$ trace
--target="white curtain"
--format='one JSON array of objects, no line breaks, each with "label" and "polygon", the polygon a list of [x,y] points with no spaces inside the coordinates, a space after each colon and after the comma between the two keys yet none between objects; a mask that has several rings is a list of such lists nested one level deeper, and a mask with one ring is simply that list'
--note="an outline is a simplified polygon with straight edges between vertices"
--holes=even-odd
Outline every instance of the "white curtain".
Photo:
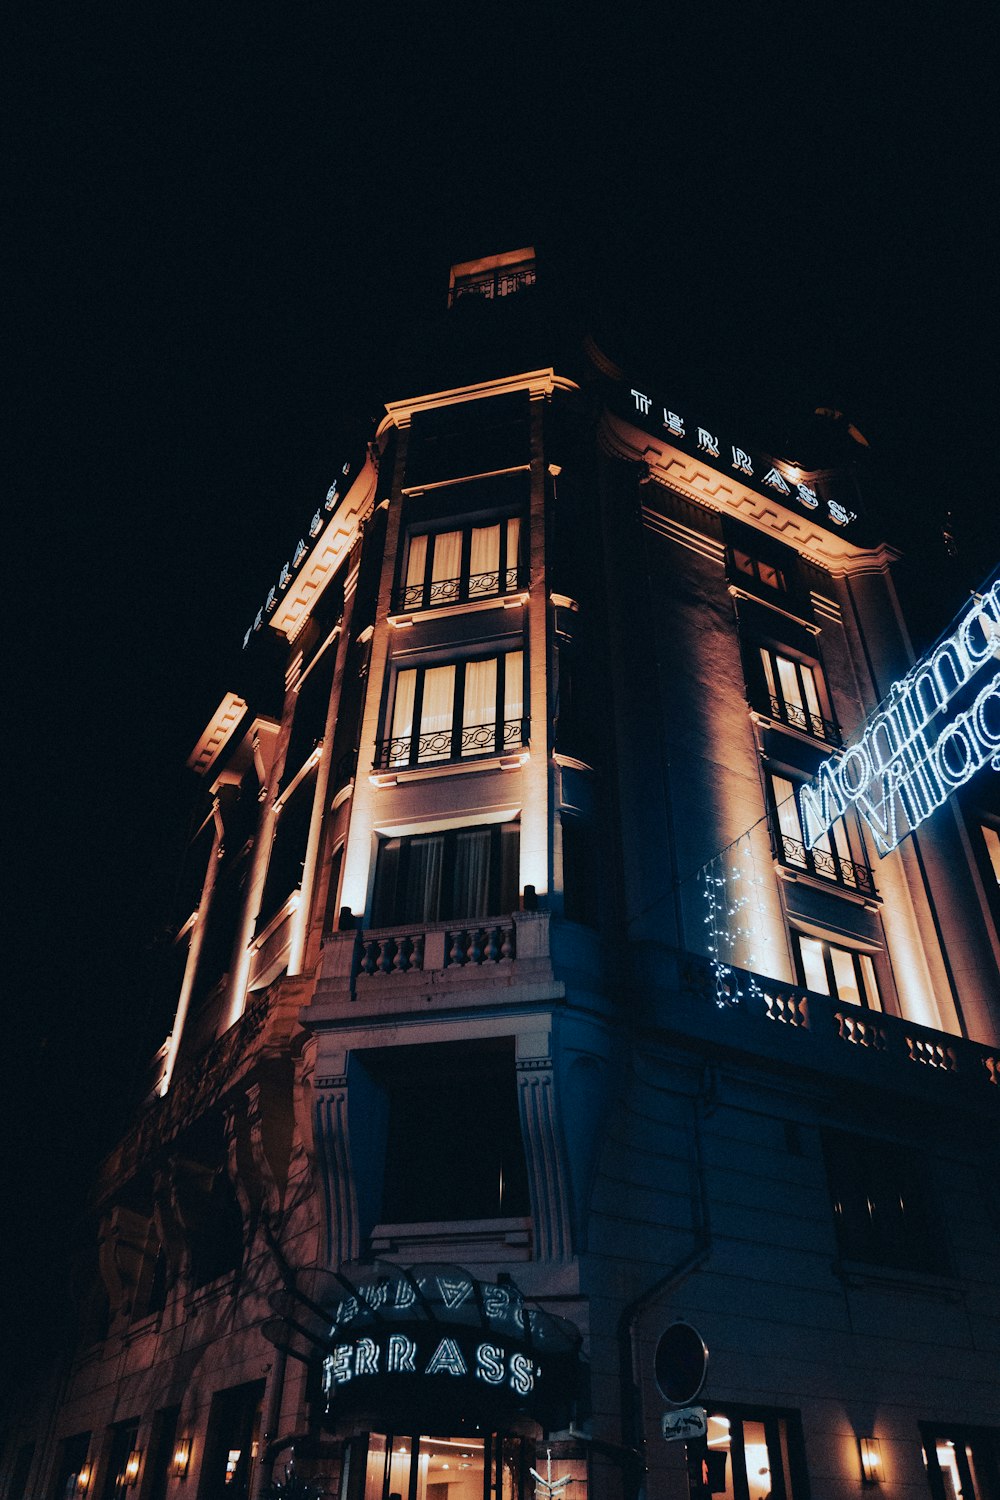
[{"label": "white curtain", "polygon": [[[791,840],[800,845],[804,845],[794,786],[788,779],[777,775],[772,775],[772,784],[780,832],[786,840]],[[786,862],[804,866],[806,862],[804,855],[785,844],[784,855]]]},{"label": "white curtain", "polygon": [[504,591],[516,588],[517,584],[517,573],[520,527],[520,517],[516,517],[506,520],[506,574],[504,582]]},{"label": "white curtain", "polygon": [[414,837],[410,842],[402,921],[432,922],[440,919],[441,876],[444,844],[444,835]]},{"label": "white curtain", "polygon": [[420,729],[421,738],[433,734],[441,736],[441,740],[425,750],[420,749],[420,761],[449,759],[451,752],[450,737],[453,721],[456,668],[454,664],[425,669]]},{"label": "white curtain", "polygon": [[407,588],[423,585],[425,579],[428,539],[427,534],[410,537],[406,576],[406,584]]},{"label": "white curtain", "polygon": [[781,690],[781,694],[786,707],[794,707],[802,711],[804,707],[799,681],[794,664],[779,655],[776,659]]},{"label": "white curtain", "polygon": [[485,575],[499,574],[500,524],[490,526],[473,528],[471,535],[470,574],[470,592],[473,596],[498,592],[499,582],[483,582],[476,584],[471,581]]},{"label": "white curtain", "polygon": [[434,549],[432,569],[433,600],[438,603],[458,597],[459,578],[461,573],[462,535],[461,531],[438,533],[434,539]]},{"label": "white curtain", "polygon": [[803,664],[800,668],[804,684],[806,703],[809,713],[817,719],[821,717],[820,706],[816,689],[813,668]]},{"label": "white curtain", "polygon": [[504,721],[521,720],[524,712],[523,655],[521,651],[506,653],[505,662],[504,695]]},{"label": "white curtain", "polygon": [[489,732],[481,736],[471,736],[468,744],[463,744],[463,754],[475,754],[495,747],[495,729],[497,693],[497,662],[494,658],[484,661],[471,661],[466,664],[463,715],[463,729],[469,729],[476,726],[489,726]]},{"label": "white curtain", "polygon": [[405,744],[393,744],[390,760],[391,765],[407,764],[410,752],[410,740],[413,728],[413,712],[417,671],[407,670],[397,674],[391,733],[392,741],[404,740]]}]

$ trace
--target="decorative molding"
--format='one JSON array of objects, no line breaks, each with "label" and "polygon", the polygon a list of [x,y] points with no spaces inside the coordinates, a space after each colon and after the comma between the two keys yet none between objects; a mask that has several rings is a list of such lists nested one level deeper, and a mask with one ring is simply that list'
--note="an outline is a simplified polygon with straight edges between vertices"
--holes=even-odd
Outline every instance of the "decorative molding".
[{"label": "decorative molding", "polygon": [[370,453],[349,490],[310,550],[291,584],[268,619],[269,625],[292,640],[299,634],[318,598],[356,542],[374,500],[377,480],[377,468]]},{"label": "decorative molding", "polygon": [[232,736],[248,709],[248,704],[235,693],[230,692],[225,695],[187,759],[187,767],[204,776]]},{"label": "decorative molding", "polygon": [[569,1186],[566,1180],[567,1163],[558,1120],[553,1070],[551,1058],[533,1058],[517,1061],[517,1078],[521,1125],[526,1151],[534,1229],[534,1248],[537,1259],[544,1261],[564,1261],[572,1256]]},{"label": "decorative molding", "polygon": [[391,425],[403,430],[411,425],[414,415],[424,411],[473,400],[525,390],[535,399],[551,395],[556,390],[579,391],[578,384],[559,375],[550,367],[495,380],[386,403],[386,416],[377,429],[377,441]]},{"label": "decorative molding", "polygon": [[725,558],[725,548],[723,543],[715,539],[686,526],[672,518],[652,509],[647,506],[642,506],[642,521],[646,528],[675,542],[715,564],[723,567]]}]

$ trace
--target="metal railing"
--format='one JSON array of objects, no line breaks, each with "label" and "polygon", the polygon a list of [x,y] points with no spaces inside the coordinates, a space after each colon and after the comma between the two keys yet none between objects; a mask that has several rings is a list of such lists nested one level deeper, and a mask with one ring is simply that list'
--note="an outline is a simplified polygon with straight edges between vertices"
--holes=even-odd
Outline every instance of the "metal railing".
[{"label": "metal railing", "polygon": [[513,294],[536,283],[536,272],[533,265],[507,270],[499,269],[456,282],[451,291],[451,306],[464,296],[477,296],[489,300]]},{"label": "metal railing", "polygon": [[836,723],[810,711],[800,704],[790,703],[773,695],[768,696],[770,716],[788,726],[813,737],[838,746],[842,743],[841,733]]},{"label": "metal railing", "polygon": [[393,598],[394,613],[404,613],[475,601],[514,592],[524,584],[523,571],[515,567],[468,576],[435,580],[406,585],[397,591]]},{"label": "metal railing", "polygon": [[519,718],[499,722],[493,719],[487,723],[468,726],[459,725],[416,736],[410,735],[386,739],[378,742],[374,770],[387,770],[454,761],[501,753],[521,747],[528,740],[528,719]]},{"label": "metal railing", "polygon": [[810,850],[803,842],[780,831],[776,835],[777,853],[780,860],[787,866],[805,871],[819,878],[865,895],[873,897],[877,895],[873,874],[869,867],[846,858],[835,852],[814,847]]}]

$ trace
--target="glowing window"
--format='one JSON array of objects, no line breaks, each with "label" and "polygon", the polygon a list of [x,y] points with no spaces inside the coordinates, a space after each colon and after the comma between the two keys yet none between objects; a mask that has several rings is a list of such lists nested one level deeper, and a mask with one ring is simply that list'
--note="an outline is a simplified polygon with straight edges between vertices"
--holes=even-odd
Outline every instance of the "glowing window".
[{"label": "glowing window", "polygon": [[465,603],[506,594],[517,590],[522,580],[519,559],[521,536],[521,517],[514,515],[491,522],[411,535],[407,549],[402,585],[393,604],[397,611],[406,612]]},{"label": "glowing window", "polygon": [[784,573],[777,567],[745,552],[734,548],[732,556],[735,569],[767,587],[785,592],[788,587]]},{"label": "glowing window", "polygon": [[476,919],[512,912],[517,907],[519,863],[519,829],[517,824],[495,824],[382,840],[379,847],[375,881],[372,923],[376,927],[413,923]]},{"label": "glowing window", "polygon": [[709,1414],[706,1440],[703,1450],[697,1444],[688,1444],[689,1466],[702,1471],[690,1473],[692,1495],[718,1497],[728,1500],[767,1500],[770,1496],[784,1495],[786,1500],[804,1500],[807,1489],[800,1425],[796,1413],[730,1408],[723,1412],[715,1409]]},{"label": "glowing window", "polygon": [[995,1500],[1000,1493],[1000,1433],[995,1429],[964,1427],[939,1428],[921,1424],[924,1459],[933,1500]]},{"label": "glowing window", "polygon": [[807,847],[802,829],[798,800],[798,784],[789,778],[772,772],[769,776],[772,805],[772,824],[777,857],[786,865],[806,871],[820,878],[836,882],[849,888],[875,894],[874,880],[866,859],[856,824],[844,818],[837,819],[811,849]]},{"label": "glowing window", "polygon": [[840,1001],[879,1011],[883,1009],[874,966],[870,954],[836,945],[824,939],[793,933],[793,941],[798,956],[801,981],[807,989]]},{"label": "glowing window", "polygon": [[999,886],[1000,884],[1000,832],[995,828],[989,825],[982,825],[982,833],[993,872]]},{"label": "glowing window", "polygon": [[821,674],[819,667],[784,655],[769,646],[760,646],[759,651],[771,714],[788,726],[820,739],[829,741],[837,738],[835,725],[823,715],[820,698]]},{"label": "glowing window", "polygon": [[498,753],[521,745],[524,738],[523,653],[519,650],[489,658],[400,670],[396,676],[389,736],[379,747],[375,766],[384,769],[427,764]]}]

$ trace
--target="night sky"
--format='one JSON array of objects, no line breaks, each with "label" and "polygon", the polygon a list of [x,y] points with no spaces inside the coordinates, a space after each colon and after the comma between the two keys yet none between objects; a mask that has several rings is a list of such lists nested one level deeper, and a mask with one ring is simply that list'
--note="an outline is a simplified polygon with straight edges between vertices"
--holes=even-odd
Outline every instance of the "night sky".
[{"label": "night sky", "polygon": [[[159,1044],[148,996],[194,790],[183,764],[211,711],[236,678],[242,634],[348,452],[370,434],[385,396],[386,369],[400,330],[443,304],[450,262],[534,243],[542,269],[584,305],[630,371],[684,398],[686,370],[696,364],[752,408],[774,391],[791,411],[841,408],[870,440],[878,514],[909,560],[902,580],[915,609],[916,645],[926,645],[1000,557],[995,471],[1000,442],[993,355],[997,337],[991,51],[967,18],[964,32],[944,9],[808,7],[583,10],[554,6],[368,8],[302,4],[108,5],[62,11],[32,3],[15,16],[5,218],[15,234],[5,287],[12,323],[7,387],[8,653],[14,664],[9,804],[15,817],[7,946],[16,960],[3,1011],[3,1132],[8,1156],[4,1240],[16,1338],[46,1322],[44,1282],[73,1235],[93,1162],[118,1127],[139,1059]],[[949,559],[940,532],[949,509],[960,551]]]}]

